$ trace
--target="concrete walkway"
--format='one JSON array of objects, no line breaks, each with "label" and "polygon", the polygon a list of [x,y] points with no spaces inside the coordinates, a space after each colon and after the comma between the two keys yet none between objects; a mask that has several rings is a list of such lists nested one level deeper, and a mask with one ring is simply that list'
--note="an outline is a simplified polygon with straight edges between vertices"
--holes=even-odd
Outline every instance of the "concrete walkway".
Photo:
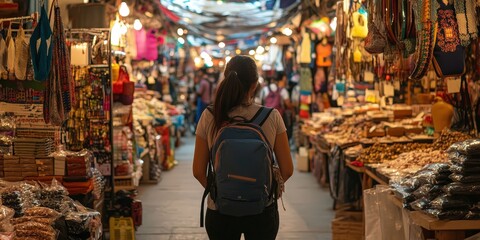
[{"label": "concrete walkway", "polygon": [[[192,174],[191,168],[194,148],[194,137],[184,138],[181,148],[177,149],[176,158],[179,163],[172,171],[162,173],[162,179],[158,185],[142,185],[139,190],[140,194],[139,198],[143,203],[143,224],[138,230],[135,237],[139,240],[199,240],[208,239],[204,229],[199,227],[200,207],[203,190]],[[291,239],[312,240],[316,239],[327,240],[331,239],[331,223],[334,213],[332,209],[332,200],[327,189],[322,189],[316,181],[312,174],[295,171],[293,176],[286,185],[286,192],[284,196],[285,211],[280,207],[280,229],[277,239]]]}]

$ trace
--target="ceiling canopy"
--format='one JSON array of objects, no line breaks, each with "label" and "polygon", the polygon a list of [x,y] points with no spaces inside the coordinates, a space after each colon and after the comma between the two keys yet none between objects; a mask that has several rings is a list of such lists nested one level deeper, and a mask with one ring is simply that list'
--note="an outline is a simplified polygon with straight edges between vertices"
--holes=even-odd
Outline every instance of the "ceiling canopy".
[{"label": "ceiling canopy", "polygon": [[187,29],[194,34],[213,41],[225,41],[249,38],[267,32],[284,24],[293,16],[297,13],[300,6],[301,0],[161,0],[161,9],[168,18]]}]

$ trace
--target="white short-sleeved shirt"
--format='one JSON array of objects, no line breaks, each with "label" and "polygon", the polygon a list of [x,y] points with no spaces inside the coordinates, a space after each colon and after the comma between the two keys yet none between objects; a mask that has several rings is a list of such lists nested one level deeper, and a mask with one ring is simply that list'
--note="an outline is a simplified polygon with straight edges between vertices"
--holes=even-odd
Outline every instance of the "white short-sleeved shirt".
[{"label": "white short-sleeved shirt", "polygon": [[[286,128],[284,124],[283,120],[279,112],[275,108],[269,116],[265,122],[262,126],[262,129],[272,147],[276,146],[275,145],[276,136],[285,132],[286,132]],[[209,110],[205,110],[202,115],[197,126],[196,135],[201,138],[207,141],[209,149],[211,149],[215,137],[212,131],[214,123],[214,119],[212,114]],[[249,120],[251,120],[256,113],[257,113],[261,106],[256,104],[253,104],[249,106],[240,106],[233,109],[229,115],[231,117],[239,116]],[[215,210],[215,205],[212,199],[209,197],[207,204],[208,208]]]}]

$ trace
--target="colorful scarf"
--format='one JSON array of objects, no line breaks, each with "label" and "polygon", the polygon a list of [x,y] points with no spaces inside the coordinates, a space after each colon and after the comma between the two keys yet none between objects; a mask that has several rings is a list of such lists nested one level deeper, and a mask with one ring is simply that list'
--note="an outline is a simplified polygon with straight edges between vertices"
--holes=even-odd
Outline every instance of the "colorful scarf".
[{"label": "colorful scarf", "polygon": [[478,35],[478,31],[476,17],[476,13],[475,0],[454,0],[454,4],[459,30],[461,42],[462,46],[467,46],[470,44],[471,40],[476,39]]}]

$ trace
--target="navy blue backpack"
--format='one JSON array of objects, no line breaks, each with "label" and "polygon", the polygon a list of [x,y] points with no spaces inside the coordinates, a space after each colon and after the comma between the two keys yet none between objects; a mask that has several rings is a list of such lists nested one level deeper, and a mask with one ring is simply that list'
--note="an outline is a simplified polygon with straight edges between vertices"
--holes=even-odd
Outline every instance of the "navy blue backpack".
[{"label": "navy blue backpack", "polygon": [[271,108],[261,107],[251,121],[231,122],[220,129],[216,137],[210,150],[210,160],[208,165],[207,180],[207,186],[203,195],[201,210],[201,217],[200,224],[202,228],[204,221],[203,216],[205,199],[209,193],[215,204],[217,209],[221,214],[240,217],[259,214],[263,212],[266,206],[276,200],[274,191],[276,184],[273,173],[274,158],[272,146],[269,143],[261,127],[269,116],[273,109]]}]

